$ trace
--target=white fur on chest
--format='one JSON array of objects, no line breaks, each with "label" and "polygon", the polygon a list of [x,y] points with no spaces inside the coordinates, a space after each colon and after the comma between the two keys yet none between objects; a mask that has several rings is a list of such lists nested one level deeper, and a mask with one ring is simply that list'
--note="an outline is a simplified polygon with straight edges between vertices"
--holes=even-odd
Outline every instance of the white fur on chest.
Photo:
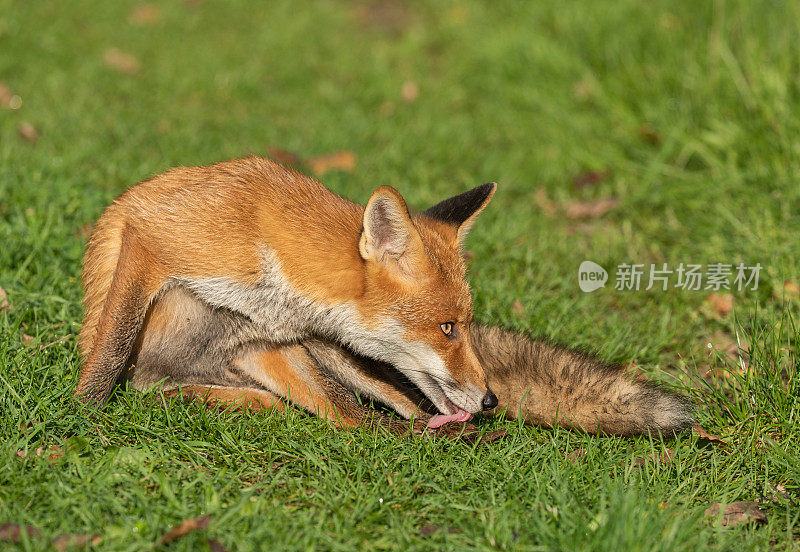
[{"label": "white fur on chest", "polygon": [[335,305],[324,305],[307,297],[295,290],[283,273],[277,256],[269,250],[263,249],[262,277],[255,286],[246,286],[225,277],[197,278],[181,278],[176,281],[191,291],[211,306],[225,308],[247,316],[257,327],[264,340],[279,343],[293,342],[315,335],[337,335],[339,328],[363,328],[354,305],[346,303]]},{"label": "white fur on chest", "polygon": [[365,356],[387,362],[395,366],[424,388],[425,381],[420,374],[428,374],[441,383],[453,381],[442,360],[426,342],[408,342],[404,337],[404,328],[401,322],[388,317],[374,321],[367,328],[354,302],[326,305],[308,298],[293,287],[283,273],[277,255],[264,248],[262,277],[256,286],[244,286],[228,278],[220,277],[193,279],[186,278],[176,279],[178,284],[186,287],[211,306],[226,308],[247,316],[254,324],[260,339],[278,344],[296,342],[312,337],[327,339],[344,345]]}]

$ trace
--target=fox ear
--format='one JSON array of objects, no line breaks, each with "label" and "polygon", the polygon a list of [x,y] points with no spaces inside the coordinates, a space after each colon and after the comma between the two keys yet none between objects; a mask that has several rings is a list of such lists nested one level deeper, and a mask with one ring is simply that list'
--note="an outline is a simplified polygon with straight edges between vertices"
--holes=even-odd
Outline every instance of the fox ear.
[{"label": "fox ear", "polygon": [[482,211],[496,192],[497,184],[492,182],[484,184],[445,200],[424,211],[423,215],[456,227],[456,235],[458,243],[463,243],[478,213]]},{"label": "fox ear", "polygon": [[405,202],[396,190],[388,186],[380,186],[373,193],[365,208],[363,220],[363,229],[359,244],[359,250],[362,258],[396,268],[407,276],[413,273],[414,266],[423,250],[421,238],[412,221]]}]

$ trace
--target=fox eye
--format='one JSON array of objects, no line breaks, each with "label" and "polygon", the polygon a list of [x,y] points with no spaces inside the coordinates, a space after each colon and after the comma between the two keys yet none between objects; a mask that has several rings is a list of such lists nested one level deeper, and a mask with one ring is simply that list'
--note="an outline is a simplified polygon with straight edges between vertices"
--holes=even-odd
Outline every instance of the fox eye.
[{"label": "fox eye", "polygon": [[453,322],[446,322],[439,325],[441,329],[445,336],[446,336],[450,339],[455,339],[456,335],[455,334],[455,327]]}]

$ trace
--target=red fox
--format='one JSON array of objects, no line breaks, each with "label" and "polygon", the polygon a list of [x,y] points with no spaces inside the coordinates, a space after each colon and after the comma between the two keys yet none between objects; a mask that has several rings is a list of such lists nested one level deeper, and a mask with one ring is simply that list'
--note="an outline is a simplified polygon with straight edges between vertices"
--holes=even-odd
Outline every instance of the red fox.
[{"label": "red fox", "polygon": [[[85,360],[75,395],[104,403],[121,376],[142,390],[159,385],[168,393],[255,408],[284,407],[286,400],[346,427],[377,424],[394,432],[417,431],[468,421],[478,412],[501,412],[541,425],[561,425],[589,432],[629,435],[650,431],[675,432],[691,423],[690,410],[685,400],[642,381],[628,381],[623,372],[584,356],[515,334],[474,324],[462,246],[470,227],[496,191],[495,183],[480,185],[412,217],[400,193],[385,185],[376,189],[364,208],[336,195],[315,180],[263,158],[251,157],[204,167],[180,168],[142,182],[122,194],[102,215],[90,239],[84,260],[85,316],[78,343]],[[357,395],[370,397],[415,420],[413,427],[362,405]]]}]

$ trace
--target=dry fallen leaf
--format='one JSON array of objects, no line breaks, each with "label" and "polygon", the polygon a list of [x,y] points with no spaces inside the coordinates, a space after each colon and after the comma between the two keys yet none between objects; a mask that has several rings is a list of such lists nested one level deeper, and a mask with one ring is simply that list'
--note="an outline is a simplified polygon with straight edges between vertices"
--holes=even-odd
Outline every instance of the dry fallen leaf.
[{"label": "dry fallen leaf", "polygon": [[729,444],[718,436],[708,433],[700,424],[696,424],[692,426],[693,432],[701,438],[709,441],[713,443],[718,443],[722,445],[729,446]]},{"label": "dry fallen leaf", "polygon": [[382,30],[394,35],[400,35],[409,27],[412,21],[411,13],[408,5],[401,0],[376,0],[358,5],[356,15],[360,24]]},{"label": "dry fallen leaf", "polygon": [[275,161],[284,165],[299,166],[303,164],[303,160],[301,156],[293,152],[285,150],[272,146],[268,147],[268,156]]},{"label": "dry fallen leaf", "polygon": [[547,215],[554,215],[558,209],[556,203],[549,199],[546,189],[542,186],[538,186],[534,193],[534,200],[538,207]]},{"label": "dry fallen leaf", "polygon": [[52,547],[60,552],[76,548],[84,548],[88,546],[96,546],[100,544],[102,539],[99,535],[83,534],[68,534],[57,536],[52,542]]},{"label": "dry fallen leaf", "polygon": [[38,447],[35,453],[37,457],[42,456],[46,454],[49,460],[54,461],[61,459],[63,456],[63,449],[59,446],[55,445],[51,445],[46,449],[43,447]]},{"label": "dry fallen leaf", "polygon": [[648,458],[655,463],[670,463],[674,461],[675,454],[673,450],[666,448],[664,452],[660,454],[655,455],[653,454],[649,454],[645,457],[639,457],[635,459],[635,466],[641,466],[646,464]]},{"label": "dry fallen leaf", "polygon": [[440,527],[432,524],[425,524],[419,528],[419,534],[424,535],[431,535],[435,533],[441,529]]},{"label": "dry fallen leaf", "polygon": [[[766,522],[766,512],[762,510],[753,502],[737,502],[726,505],[722,512],[721,526],[731,526],[744,523],[757,522],[757,523]],[[705,511],[705,516],[715,518],[719,516],[722,503],[714,502]]]},{"label": "dry fallen leaf", "polygon": [[391,116],[394,112],[396,107],[395,102],[391,101],[385,101],[380,105],[379,109],[379,113],[384,116]]},{"label": "dry fallen leaf", "polygon": [[584,448],[580,448],[571,452],[566,455],[566,459],[571,463],[576,464],[582,462],[588,451]]},{"label": "dry fallen leaf", "polygon": [[35,143],[38,139],[39,135],[37,130],[31,123],[27,122],[22,122],[18,128],[18,133],[20,137],[24,140],[29,143]]},{"label": "dry fallen leaf", "polygon": [[512,313],[519,315],[523,315],[526,311],[525,307],[519,300],[515,300],[512,305],[511,310]]},{"label": "dry fallen leaf", "polygon": [[572,98],[579,102],[585,102],[590,99],[595,95],[597,86],[597,81],[590,75],[574,83],[572,90]]},{"label": "dry fallen leaf", "polygon": [[419,94],[419,88],[416,82],[411,81],[407,81],[402,85],[401,92],[401,97],[406,103],[410,103],[416,100]]},{"label": "dry fallen leaf", "polygon": [[7,300],[7,294],[5,290],[1,287],[0,288],[0,312],[1,312],[10,308],[10,306]]},{"label": "dry fallen leaf", "polygon": [[488,444],[503,437],[508,433],[504,430],[494,430],[496,431],[487,432],[480,436],[480,444]]},{"label": "dry fallen leaf", "polygon": [[28,347],[34,346],[34,342],[35,338],[34,337],[27,334],[23,333],[21,337],[22,337],[22,342],[23,346]]},{"label": "dry fallen leaf", "polygon": [[619,205],[620,201],[616,198],[609,198],[592,201],[574,201],[567,205],[565,216],[572,219],[587,218],[598,218]]},{"label": "dry fallen leaf", "polygon": [[22,100],[20,96],[13,93],[9,87],[4,83],[0,81],[0,107],[15,110],[20,108],[22,104]]},{"label": "dry fallen leaf", "polygon": [[355,169],[357,162],[357,157],[353,152],[347,151],[339,151],[329,154],[312,157],[307,159],[307,164],[315,174],[322,175],[332,170],[349,172]]},{"label": "dry fallen leaf", "polygon": [[5,108],[9,108],[11,100],[13,95],[9,87],[4,83],[0,81],[0,106]]},{"label": "dry fallen leaf", "polygon": [[649,124],[645,124],[639,127],[638,133],[641,139],[646,142],[653,146],[657,146],[661,144],[662,140],[660,133],[656,130]]},{"label": "dry fallen leaf", "polygon": [[4,541],[19,542],[23,531],[27,534],[28,538],[32,538],[39,537],[41,533],[38,529],[30,526],[20,526],[19,524],[11,523],[0,524],[0,541]]},{"label": "dry fallen leaf", "polygon": [[142,4],[134,8],[128,18],[129,23],[142,26],[149,26],[159,21],[161,15],[159,7],[152,4]]},{"label": "dry fallen leaf", "polygon": [[228,549],[218,541],[214,539],[207,539],[208,546],[211,552],[228,552]]},{"label": "dry fallen leaf", "polygon": [[705,302],[709,304],[713,311],[720,316],[724,316],[730,313],[733,308],[733,295],[729,293],[718,294],[714,293],[706,297]]},{"label": "dry fallen leaf", "polygon": [[210,519],[210,515],[204,515],[199,517],[185,520],[170,529],[160,540],[161,544],[167,544],[184,536],[194,531],[204,529],[208,526]]},{"label": "dry fallen leaf", "polygon": [[765,495],[755,501],[760,505],[774,503],[779,504],[788,502],[795,506],[795,501],[784,485],[778,483],[777,485],[767,482],[766,485],[766,491]]},{"label": "dry fallen leaf", "polygon": [[105,52],[104,57],[105,63],[111,68],[119,72],[131,75],[133,75],[139,72],[141,67],[139,62],[136,57],[117,48],[110,48]]},{"label": "dry fallen leaf", "polygon": [[594,171],[589,171],[576,175],[573,179],[573,189],[581,189],[589,186],[593,186],[601,183],[607,180],[611,176],[612,172],[609,168],[604,170]]},{"label": "dry fallen leaf", "polygon": [[776,287],[774,290],[774,295],[776,299],[794,300],[800,297],[800,285],[795,282],[790,280],[786,280],[782,287]]}]

